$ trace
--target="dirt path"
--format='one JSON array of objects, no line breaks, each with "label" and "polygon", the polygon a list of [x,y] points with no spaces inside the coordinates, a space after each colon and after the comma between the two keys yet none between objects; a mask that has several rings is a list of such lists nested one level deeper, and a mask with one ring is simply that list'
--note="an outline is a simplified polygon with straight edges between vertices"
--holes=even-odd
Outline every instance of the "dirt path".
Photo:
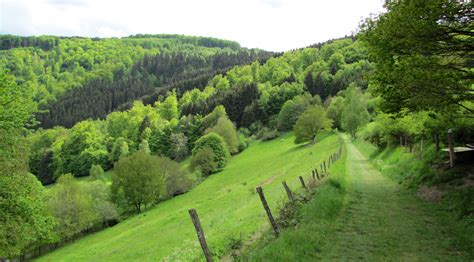
[{"label": "dirt path", "polygon": [[328,237],[329,244],[322,249],[323,257],[329,260],[363,260],[375,261],[386,260],[409,261],[436,261],[459,260],[458,254],[455,250],[450,250],[448,232],[432,214],[426,205],[414,197],[396,183],[380,174],[372,165],[366,157],[362,155],[356,147],[346,139],[348,155],[346,164],[349,178],[347,195],[344,209],[334,224],[336,233]]}]

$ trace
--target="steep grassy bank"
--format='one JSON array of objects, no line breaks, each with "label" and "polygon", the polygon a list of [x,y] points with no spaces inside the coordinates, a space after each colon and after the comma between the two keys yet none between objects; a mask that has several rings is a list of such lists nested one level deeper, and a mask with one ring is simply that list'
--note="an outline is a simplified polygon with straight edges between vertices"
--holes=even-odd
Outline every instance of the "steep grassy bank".
[{"label": "steep grassy bank", "polygon": [[201,252],[192,223],[187,212],[189,208],[195,208],[199,214],[211,251],[216,258],[228,252],[237,240],[246,240],[268,225],[267,218],[255,190],[255,186],[262,185],[271,209],[276,210],[285,194],[280,182],[285,179],[291,188],[300,187],[297,177],[303,174],[308,175],[312,168],[337,150],[339,146],[338,136],[326,133],[320,135],[313,146],[298,146],[293,143],[294,135],[287,134],[269,142],[256,142],[243,152],[232,159],[227,167],[221,172],[213,175],[191,191],[160,204],[148,211],[124,221],[116,226],[86,237],[40,258],[41,261],[124,261],[191,260],[202,257]]}]

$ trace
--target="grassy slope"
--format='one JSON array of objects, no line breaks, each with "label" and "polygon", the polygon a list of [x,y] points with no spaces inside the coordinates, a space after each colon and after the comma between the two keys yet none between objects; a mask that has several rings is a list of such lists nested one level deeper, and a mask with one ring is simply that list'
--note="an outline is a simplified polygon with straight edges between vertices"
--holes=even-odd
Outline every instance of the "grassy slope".
[{"label": "grassy slope", "polygon": [[127,260],[156,261],[165,258],[172,260],[180,259],[187,260],[202,256],[192,223],[187,212],[188,208],[196,208],[206,235],[210,248],[215,255],[221,255],[227,252],[232,238],[248,239],[256,232],[269,225],[255,189],[257,185],[262,185],[271,209],[276,211],[285,194],[280,182],[285,179],[292,188],[299,187],[298,175],[308,175],[311,168],[337,150],[339,142],[336,135],[323,135],[314,146],[297,146],[293,144],[294,137],[289,133],[275,140],[263,143],[259,142],[253,144],[242,153],[234,157],[224,171],[214,175],[189,192],[160,204],[149,211],[124,221],[116,226],[79,240],[39,259],[43,261],[123,261]]},{"label": "grassy slope", "polygon": [[[251,260],[309,261],[317,259],[332,260],[352,260],[356,259],[372,261],[383,260],[442,260],[468,260],[468,254],[458,252],[453,244],[453,234],[439,216],[435,214],[435,207],[416,198],[409,192],[393,181],[381,175],[368,160],[354,145],[347,143],[346,178],[336,177],[343,185],[347,183],[345,199],[341,210],[341,198],[344,191],[338,190],[326,183],[307,207],[303,208],[303,223],[294,229],[289,229],[283,233],[282,237],[266,246],[257,248],[251,256]],[[334,168],[342,171],[341,161]]]}]

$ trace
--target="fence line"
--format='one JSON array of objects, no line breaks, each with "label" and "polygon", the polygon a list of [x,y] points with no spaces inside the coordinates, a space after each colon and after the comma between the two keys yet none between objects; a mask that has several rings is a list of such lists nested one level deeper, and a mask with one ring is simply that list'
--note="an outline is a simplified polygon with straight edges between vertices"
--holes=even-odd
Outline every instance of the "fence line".
[{"label": "fence line", "polygon": [[[199,218],[195,209],[190,209],[189,213],[194,224],[198,239],[200,243],[205,257],[207,262],[212,262],[212,257],[206,242],[205,236]],[[308,170],[301,173],[298,177],[303,188],[309,192],[310,190],[306,185],[303,178],[304,174],[311,172],[310,180],[312,178],[316,180],[322,180],[325,176],[329,176],[329,172],[327,172],[326,167],[326,161],[324,160],[320,165],[321,177],[317,168],[312,168]],[[276,237],[278,237],[280,233],[280,230],[275,220],[269,207],[261,186],[259,186],[255,188],[259,196],[272,228],[274,232]],[[336,152],[329,155],[328,160],[328,170],[332,162],[332,164],[341,157],[343,148],[343,143],[341,139],[338,141],[342,143],[340,143],[339,148]],[[290,201],[294,201],[293,193],[284,180],[283,179],[282,184]],[[322,169],[324,164],[324,170]]]}]

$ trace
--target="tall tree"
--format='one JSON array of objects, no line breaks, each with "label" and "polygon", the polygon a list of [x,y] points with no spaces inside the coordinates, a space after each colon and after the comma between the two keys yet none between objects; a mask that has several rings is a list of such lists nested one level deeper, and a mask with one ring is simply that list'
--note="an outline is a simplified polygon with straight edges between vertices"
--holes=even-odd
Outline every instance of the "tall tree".
[{"label": "tall tree", "polygon": [[474,46],[474,31],[473,14],[474,4],[471,0],[466,2],[446,0],[414,0],[412,1],[389,1],[386,5],[388,12],[367,21],[362,27],[362,39],[368,44],[369,52],[376,65],[376,71],[373,79],[376,84],[373,90],[384,98],[383,108],[386,112],[397,113],[404,108],[414,111],[428,110],[439,111],[454,109],[461,107],[465,108],[471,116],[474,111],[471,104],[465,102],[474,100],[474,94],[472,88],[474,73],[471,69]]},{"label": "tall tree", "polygon": [[364,97],[360,89],[354,85],[350,85],[345,92],[345,96],[341,122],[344,129],[351,134],[354,139],[358,130],[358,129],[367,123],[369,119],[369,114],[367,110],[367,105]]},{"label": "tall tree", "polygon": [[52,229],[54,221],[46,206],[46,197],[44,189],[36,178],[32,175],[27,173],[27,157],[23,134],[26,126],[30,121],[35,107],[25,87],[16,85],[14,78],[7,76],[3,70],[0,74],[0,190],[0,258],[12,258],[19,255],[28,249],[36,247],[54,240]]}]

